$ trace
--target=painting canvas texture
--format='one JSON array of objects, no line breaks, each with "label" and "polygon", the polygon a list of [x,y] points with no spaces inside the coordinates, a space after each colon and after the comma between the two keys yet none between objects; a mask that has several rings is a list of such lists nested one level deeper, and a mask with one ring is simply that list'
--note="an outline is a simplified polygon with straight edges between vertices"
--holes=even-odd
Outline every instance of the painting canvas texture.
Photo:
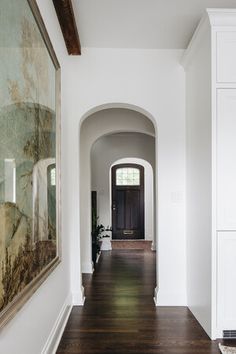
[{"label": "painting canvas texture", "polygon": [[56,149],[56,133],[57,129],[56,106],[56,69],[27,0],[1,0],[0,23],[0,165],[0,324],[2,314],[7,310],[42,272],[58,257],[57,216]]}]

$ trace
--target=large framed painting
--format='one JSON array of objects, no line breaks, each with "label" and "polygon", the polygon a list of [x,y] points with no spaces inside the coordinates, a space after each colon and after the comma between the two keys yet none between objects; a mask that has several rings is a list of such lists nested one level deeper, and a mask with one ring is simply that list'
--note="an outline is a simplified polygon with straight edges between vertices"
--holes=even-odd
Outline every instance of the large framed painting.
[{"label": "large framed painting", "polygon": [[1,0],[0,21],[0,151],[0,328],[8,322],[60,262],[60,114],[59,110],[60,80],[60,68],[35,0]]}]

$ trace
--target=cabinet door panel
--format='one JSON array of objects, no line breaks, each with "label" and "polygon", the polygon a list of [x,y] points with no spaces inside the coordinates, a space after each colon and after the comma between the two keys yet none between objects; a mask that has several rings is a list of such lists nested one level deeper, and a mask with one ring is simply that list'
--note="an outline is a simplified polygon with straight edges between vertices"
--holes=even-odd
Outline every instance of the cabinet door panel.
[{"label": "cabinet door panel", "polygon": [[219,89],[217,93],[217,169],[217,230],[236,230],[236,89]]},{"label": "cabinet door panel", "polygon": [[225,83],[236,83],[236,64],[235,66],[236,60],[236,31],[231,32],[221,32],[217,33],[217,81],[220,83],[224,82]]},{"label": "cabinet door panel", "polygon": [[236,330],[236,308],[235,304],[236,296],[236,256],[236,232],[219,232],[218,235],[218,291],[217,318],[218,326],[219,330]]}]

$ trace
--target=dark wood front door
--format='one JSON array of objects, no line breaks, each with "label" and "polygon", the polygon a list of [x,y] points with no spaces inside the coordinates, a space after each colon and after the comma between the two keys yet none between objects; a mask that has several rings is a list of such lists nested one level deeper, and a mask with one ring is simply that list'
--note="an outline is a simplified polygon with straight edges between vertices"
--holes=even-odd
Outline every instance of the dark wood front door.
[{"label": "dark wood front door", "polygon": [[114,239],[144,239],[144,169],[141,165],[133,164],[120,164],[112,167],[112,230],[113,228],[112,237]]}]

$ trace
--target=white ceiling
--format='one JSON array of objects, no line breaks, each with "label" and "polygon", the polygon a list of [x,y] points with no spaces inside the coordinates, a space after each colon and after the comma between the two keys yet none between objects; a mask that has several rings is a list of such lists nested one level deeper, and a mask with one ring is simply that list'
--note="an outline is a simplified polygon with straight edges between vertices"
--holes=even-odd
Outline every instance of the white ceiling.
[{"label": "white ceiling", "polygon": [[206,8],[236,8],[236,0],[73,0],[79,31],[82,47],[89,47],[112,48],[140,48],[185,49],[198,23]]}]

